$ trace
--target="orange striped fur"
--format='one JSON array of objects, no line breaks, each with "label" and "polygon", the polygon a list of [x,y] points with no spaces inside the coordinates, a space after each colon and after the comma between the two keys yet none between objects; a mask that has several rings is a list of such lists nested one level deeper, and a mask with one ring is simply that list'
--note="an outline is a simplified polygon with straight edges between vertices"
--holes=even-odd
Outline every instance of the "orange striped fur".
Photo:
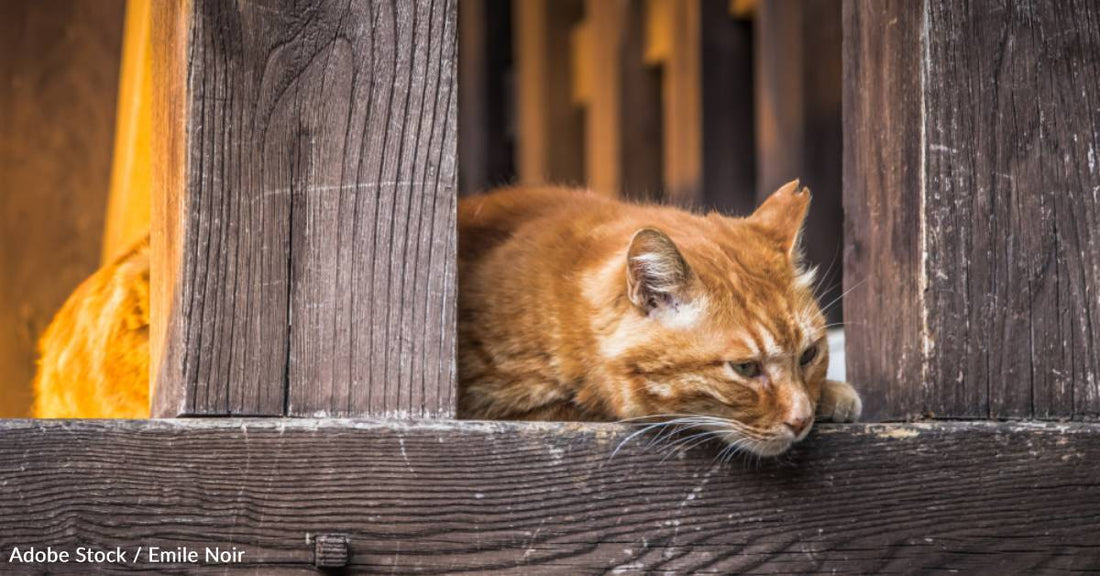
[{"label": "orange striped fur", "polygon": [[778,454],[806,435],[817,412],[828,419],[848,420],[859,417],[860,400],[849,384],[825,381],[828,358],[824,317],[814,297],[812,274],[800,269],[796,242],[810,202],[810,192],[793,181],[776,192],[749,218],[731,218],[715,213],[699,215],[674,208],[629,204],[589,192],[561,188],[513,189],[464,200],[459,207],[459,344],[460,415],[469,418],[561,420],[615,420],[650,417],[702,417],[717,436],[762,455]]},{"label": "orange striped fur", "polygon": [[41,418],[145,418],[149,416],[149,350],[148,339],[149,317],[149,244],[147,238],[112,264],[102,268],[82,283],[67,300],[39,341],[40,359],[35,384],[34,416]]}]

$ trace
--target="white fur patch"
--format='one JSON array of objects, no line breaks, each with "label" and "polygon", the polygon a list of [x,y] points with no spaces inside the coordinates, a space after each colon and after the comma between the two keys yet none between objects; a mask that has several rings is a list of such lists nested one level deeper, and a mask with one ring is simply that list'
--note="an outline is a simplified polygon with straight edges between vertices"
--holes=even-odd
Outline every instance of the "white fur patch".
[{"label": "white fur patch", "polygon": [[816,279],[817,267],[815,266],[801,271],[796,275],[793,281],[796,287],[808,290],[812,288]]},{"label": "white fur patch", "polygon": [[778,356],[782,354],[783,350],[778,343],[775,337],[763,326],[758,323],[755,327],[755,331],[763,346],[763,352],[765,356]]},{"label": "white fur patch", "polygon": [[667,328],[678,329],[688,329],[697,325],[706,313],[708,302],[704,296],[698,296],[693,301],[672,307],[655,309],[650,314],[650,318],[657,320]]}]

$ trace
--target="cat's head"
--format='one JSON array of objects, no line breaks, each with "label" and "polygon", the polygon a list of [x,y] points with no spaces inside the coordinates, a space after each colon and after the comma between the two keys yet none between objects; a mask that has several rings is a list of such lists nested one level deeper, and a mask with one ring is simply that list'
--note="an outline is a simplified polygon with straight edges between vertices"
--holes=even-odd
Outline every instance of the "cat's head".
[{"label": "cat's head", "polygon": [[777,190],[749,218],[729,218],[713,213],[705,217],[683,214],[691,222],[671,220],[636,230],[625,254],[626,279],[616,319],[597,332],[603,358],[612,365],[624,392],[609,402],[621,418],[661,415],[681,419],[692,431],[710,430],[730,444],[763,456],[779,454],[809,433],[826,375],[828,359],[824,316],[813,294],[813,273],[802,268],[798,251],[799,236],[810,202],[810,192],[794,181]]}]

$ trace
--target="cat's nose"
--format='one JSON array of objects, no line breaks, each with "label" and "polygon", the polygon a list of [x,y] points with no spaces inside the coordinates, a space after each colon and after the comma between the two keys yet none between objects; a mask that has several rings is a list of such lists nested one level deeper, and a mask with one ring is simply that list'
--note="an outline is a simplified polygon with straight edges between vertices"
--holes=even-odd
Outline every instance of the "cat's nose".
[{"label": "cat's nose", "polygon": [[809,422],[809,418],[796,417],[787,420],[784,424],[791,430],[796,438],[800,436],[805,429]]}]

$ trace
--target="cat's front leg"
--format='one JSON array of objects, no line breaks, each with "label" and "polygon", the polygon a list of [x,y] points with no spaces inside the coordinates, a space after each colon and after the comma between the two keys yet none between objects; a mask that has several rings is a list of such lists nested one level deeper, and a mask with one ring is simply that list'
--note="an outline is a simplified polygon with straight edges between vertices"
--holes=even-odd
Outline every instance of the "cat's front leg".
[{"label": "cat's front leg", "polygon": [[823,385],[821,397],[816,410],[816,415],[819,420],[838,422],[854,422],[859,420],[862,410],[862,403],[858,393],[849,383],[829,380]]}]

